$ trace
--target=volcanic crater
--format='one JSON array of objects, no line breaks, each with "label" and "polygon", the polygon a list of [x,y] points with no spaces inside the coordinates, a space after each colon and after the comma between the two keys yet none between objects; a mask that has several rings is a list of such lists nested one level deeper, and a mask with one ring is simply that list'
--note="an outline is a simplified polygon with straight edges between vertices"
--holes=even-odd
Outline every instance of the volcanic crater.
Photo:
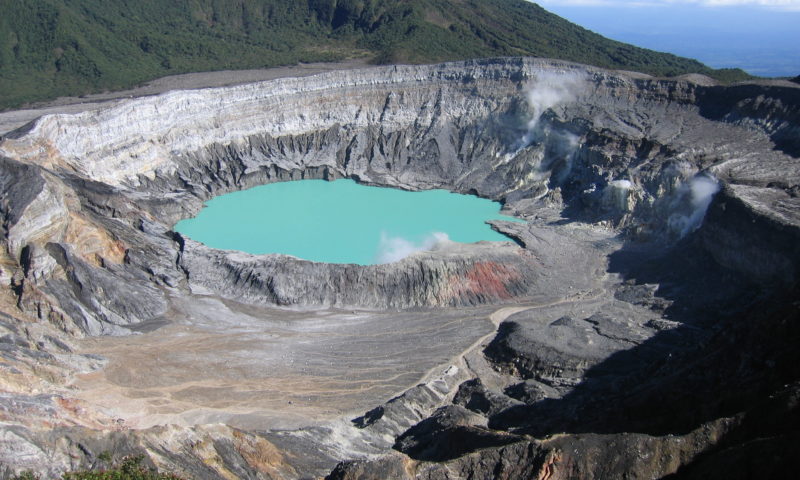
[{"label": "volcanic crater", "polygon": [[[187,90],[119,101],[97,110],[42,117],[0,139],[3,234],[0,277],[4,283],[0,328],[4,375],[0,406],[0,478],[29,469],[53,477],[68,469],[101,466],[102,453],[144,454],[151,465],[192,478],[611,478],[626,476],[722,478],[752,468],[776,474],[796,466],[790,453],[798,446],[797,402],[800,392],[797,284],[800,248],[800,88],[787,83],[720,86],[701,76],[661,79],[552,60],[504,58],[422,66],[375,67],[211,89]],[[192,216],[213,196],[272,182],[348,178],[364,184],[412,190],[440,188],[496,200],[523,223],[493,220],[491,224],[515,241],[451,244],[388,264],[364,266],[316,263],[284,255],[255,255],[209,248],[171,230],[178,220]]]}]

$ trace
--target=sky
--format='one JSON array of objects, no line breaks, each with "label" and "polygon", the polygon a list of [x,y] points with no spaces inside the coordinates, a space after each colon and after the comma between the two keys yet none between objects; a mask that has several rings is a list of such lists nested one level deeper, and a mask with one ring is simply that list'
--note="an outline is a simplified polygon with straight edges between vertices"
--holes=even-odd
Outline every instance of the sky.
[{"label": "sky", "polygon": [[800,75],[800,0],[536,0],[540,6],[579,25],[613,39],[660,51],[664,51],[696,59],[714,68],[741,68],[755,75],[771,77]]}]

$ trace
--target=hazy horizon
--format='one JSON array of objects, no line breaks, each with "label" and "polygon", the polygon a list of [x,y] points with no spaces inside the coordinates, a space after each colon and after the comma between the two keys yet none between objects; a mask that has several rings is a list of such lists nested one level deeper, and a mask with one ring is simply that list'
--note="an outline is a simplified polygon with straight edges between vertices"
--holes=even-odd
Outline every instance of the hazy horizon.
[{"label": "hazy horizon", "polygon": [[604,0],[542,0],[534,3],[570,21],[609,38],[647,48],[696,59],[714,68],[740,68],[754,75],[771,77],[800,76],[800,0],[711,0],[707,1],[655,0],[646,1]]}]

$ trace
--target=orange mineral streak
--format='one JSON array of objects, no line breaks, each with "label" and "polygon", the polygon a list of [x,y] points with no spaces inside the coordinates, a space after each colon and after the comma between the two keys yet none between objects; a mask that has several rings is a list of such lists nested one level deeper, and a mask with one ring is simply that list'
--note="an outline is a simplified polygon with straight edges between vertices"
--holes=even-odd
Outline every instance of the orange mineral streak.
[{"label": "orange mineral streak", "polygon": [[95,411],[89,406],[80,400],[68,397],[56,396],[53,400],[57,409],[52,417],[39,419],[41,422],[49,424],[51,428],[59,426],[76,426],[94,429],[103,431],[114,430],[119,430],[119,428],[111,418],[102,413]]},{"label": "orange mineral streak", "polygon": [[119,264],[123,262],[126,250],[125,245],[120,241],[115,239],[106,231],[94,225],[75,213],[71,213],[68,227],[65,236],[65,241],[73,245],[75,249],[85,260],[100,267],[107,262]]},{"label": "orange mineral streak", "polygon": [[39,138],[32,140],[24,138],[22,139],[8,139],[0,143],[0,150],[13,158],[26,162],[39,165],[45,168],[51,169],[57,166],[66,166],[61,157],[60,153],[50,140]]},{"label": "orange mineral streak", "polygon": [[256,470],[267,475],[267,478],[285,478],[285,474],[290,473],[296,474],[293,468],[287,464],[284,454],[278,450],[275,446],[266,439],[234,430],[233,433],[235,447],[237,451],[248,464]]},{"label": "orange mineral streak", "polygon": [[538,476],[537,480],[553,480],[556,473],[556,466],[561,462],[562,458],[560,451],[549,455],[548,456]]}]

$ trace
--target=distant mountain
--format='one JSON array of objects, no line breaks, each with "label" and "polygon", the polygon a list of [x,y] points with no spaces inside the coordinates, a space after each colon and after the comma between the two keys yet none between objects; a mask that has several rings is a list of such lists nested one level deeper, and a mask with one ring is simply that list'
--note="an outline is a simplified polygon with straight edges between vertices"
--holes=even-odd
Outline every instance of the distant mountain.
[{"label": "distant mountain", "polygon": [[696,72],[728,81],[748,77],[742,70],[714,70],[696,61],[612,41],[569,22],[524,0],[67,0],[0,0],[0,109],[54,97],[129,87],[160,76],[195,71],[266,67],[303,62],[336,60],[367,55],[378,63],[423,63],[492,56],[538,56],[564,59],[604,67],[633,70],[658,75],[673,75]]}]

